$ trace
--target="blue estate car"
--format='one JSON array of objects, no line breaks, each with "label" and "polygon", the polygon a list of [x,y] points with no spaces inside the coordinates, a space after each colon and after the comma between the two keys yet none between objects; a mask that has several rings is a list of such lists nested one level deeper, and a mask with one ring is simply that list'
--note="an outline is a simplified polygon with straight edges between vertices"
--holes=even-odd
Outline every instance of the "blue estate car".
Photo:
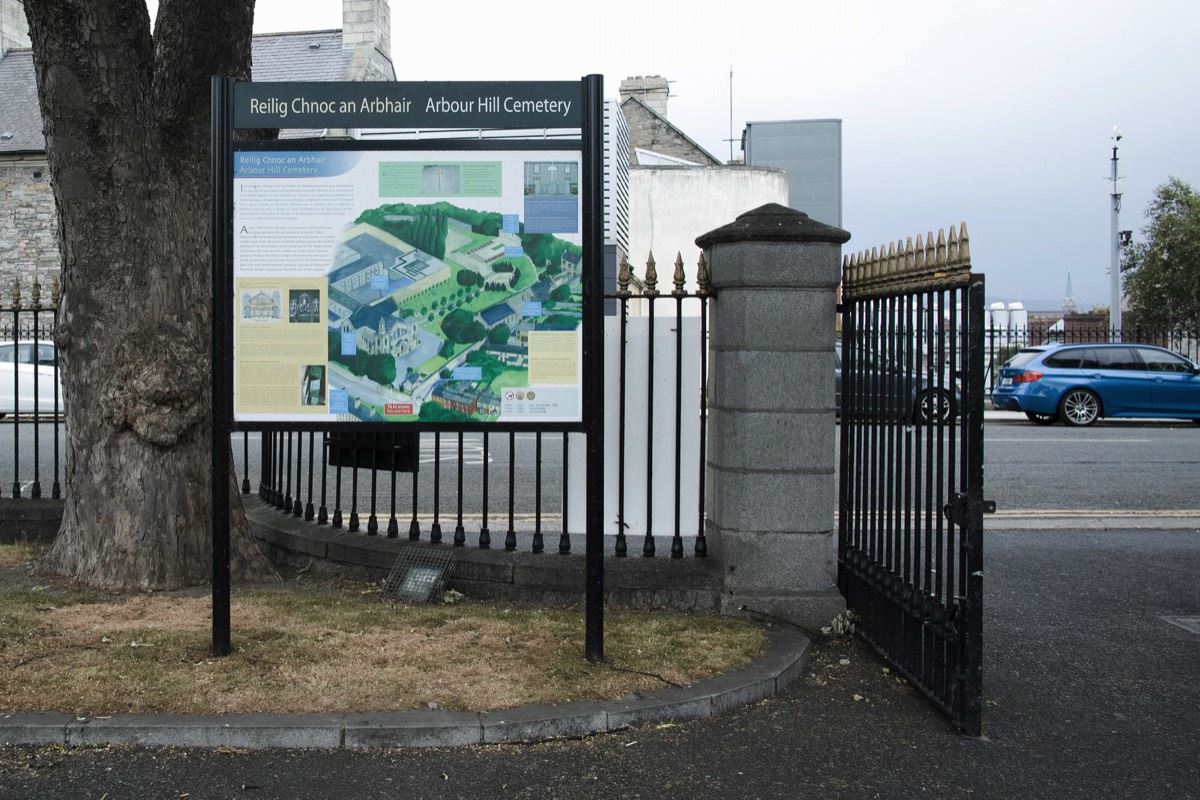
[{"label": "blue estate car", "polygon": [[1082,344],[1034,346],[1022,349],[999,369],[991,397],[995,409],[1023,411],[1030,420],[1040,424],[1049,424],[1061,419],[1068,424],[1080,426],[1089,425],[1101,417],[1173,417],[1190,419],[1200,424],[1200,367],[1167,349],[1143,344]]}]

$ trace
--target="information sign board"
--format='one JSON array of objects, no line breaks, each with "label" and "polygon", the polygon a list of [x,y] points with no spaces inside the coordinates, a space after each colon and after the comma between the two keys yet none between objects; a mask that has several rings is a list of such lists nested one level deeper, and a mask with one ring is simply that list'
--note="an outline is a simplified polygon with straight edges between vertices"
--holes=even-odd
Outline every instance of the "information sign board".
[{"label": "information sign board", "polygon": [[585,276],[579,151],[539,149],[451,150],[265,149],[260,145],[236,145],[233,155],[233,415],[236,422],[579,423],[583,418],[583,289]]}]

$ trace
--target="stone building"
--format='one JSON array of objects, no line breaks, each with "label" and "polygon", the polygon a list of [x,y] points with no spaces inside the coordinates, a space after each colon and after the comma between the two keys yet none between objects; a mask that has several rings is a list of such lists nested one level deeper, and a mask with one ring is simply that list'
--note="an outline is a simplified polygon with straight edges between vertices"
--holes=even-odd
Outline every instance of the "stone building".
[{"label": "stone building", "polygon": [[58,269],[57,222],[46,157],[27,26],[21,0],[0,0],[0,109],[0,257],[0,284],[7,286],[18,271],[25,277],[50,274]]},{"label": "stone building", "polygon": [[[20,0],[0,0],[0,133],[0,286],[7,286],[19,275],[24,283],[37,274],[46,283],[59,271],[58,223],[49,175],[28,29]],[[252,45],[253,79],[257,81],[375,81],[396,79],[390,52],[390,11],[388,0],[343,0],[343,29],[254,35]],[[345,131],[288,130],[281,133],[281,139],[346,135]]]},{"label": "stone building", "polygon": [[[669,121],[667,114],[667,103],[669,96],[669,81],[660,76],[634,76],[623,80],[620,86],[621,110],[627,122],[631,165],[643,164],[645,159],[639,159],[639,151],[667,156],[679,163],[701,166],[719,166],[723,163]],[[663,163],[658,159],[652,163]]]}]

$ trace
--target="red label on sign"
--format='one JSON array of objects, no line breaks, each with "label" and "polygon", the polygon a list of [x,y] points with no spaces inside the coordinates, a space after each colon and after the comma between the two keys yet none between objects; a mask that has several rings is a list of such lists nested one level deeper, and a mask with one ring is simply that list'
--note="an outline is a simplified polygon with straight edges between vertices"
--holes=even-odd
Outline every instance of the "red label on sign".
[{"label": "red label on sign", "polygon": [[386,403],[384,407],[385,415],[413,415],[413,405],[410,403]]}]

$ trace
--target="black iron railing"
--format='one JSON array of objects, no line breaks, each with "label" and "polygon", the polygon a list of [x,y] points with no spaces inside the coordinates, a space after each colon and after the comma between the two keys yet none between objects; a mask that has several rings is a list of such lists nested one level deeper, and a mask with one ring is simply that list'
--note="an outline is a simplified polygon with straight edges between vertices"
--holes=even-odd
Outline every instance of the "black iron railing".
[{"label": "black iron railing", "polygon": [[[13,282],[8,306],[0,310],[0,453],[4,453],[0,461],[7,474],[0,478],[0,494],[7,485],[10,498],[61,498],[62,455],[65,433],[58,358],[53,336],[57,321],[60,290],[57,278],[53,280],[49,306],[44,302],[41,282],[35,277],[26,293],[18,277]],[[48,479],[49,489],[47,493],[43,478]]]}]

